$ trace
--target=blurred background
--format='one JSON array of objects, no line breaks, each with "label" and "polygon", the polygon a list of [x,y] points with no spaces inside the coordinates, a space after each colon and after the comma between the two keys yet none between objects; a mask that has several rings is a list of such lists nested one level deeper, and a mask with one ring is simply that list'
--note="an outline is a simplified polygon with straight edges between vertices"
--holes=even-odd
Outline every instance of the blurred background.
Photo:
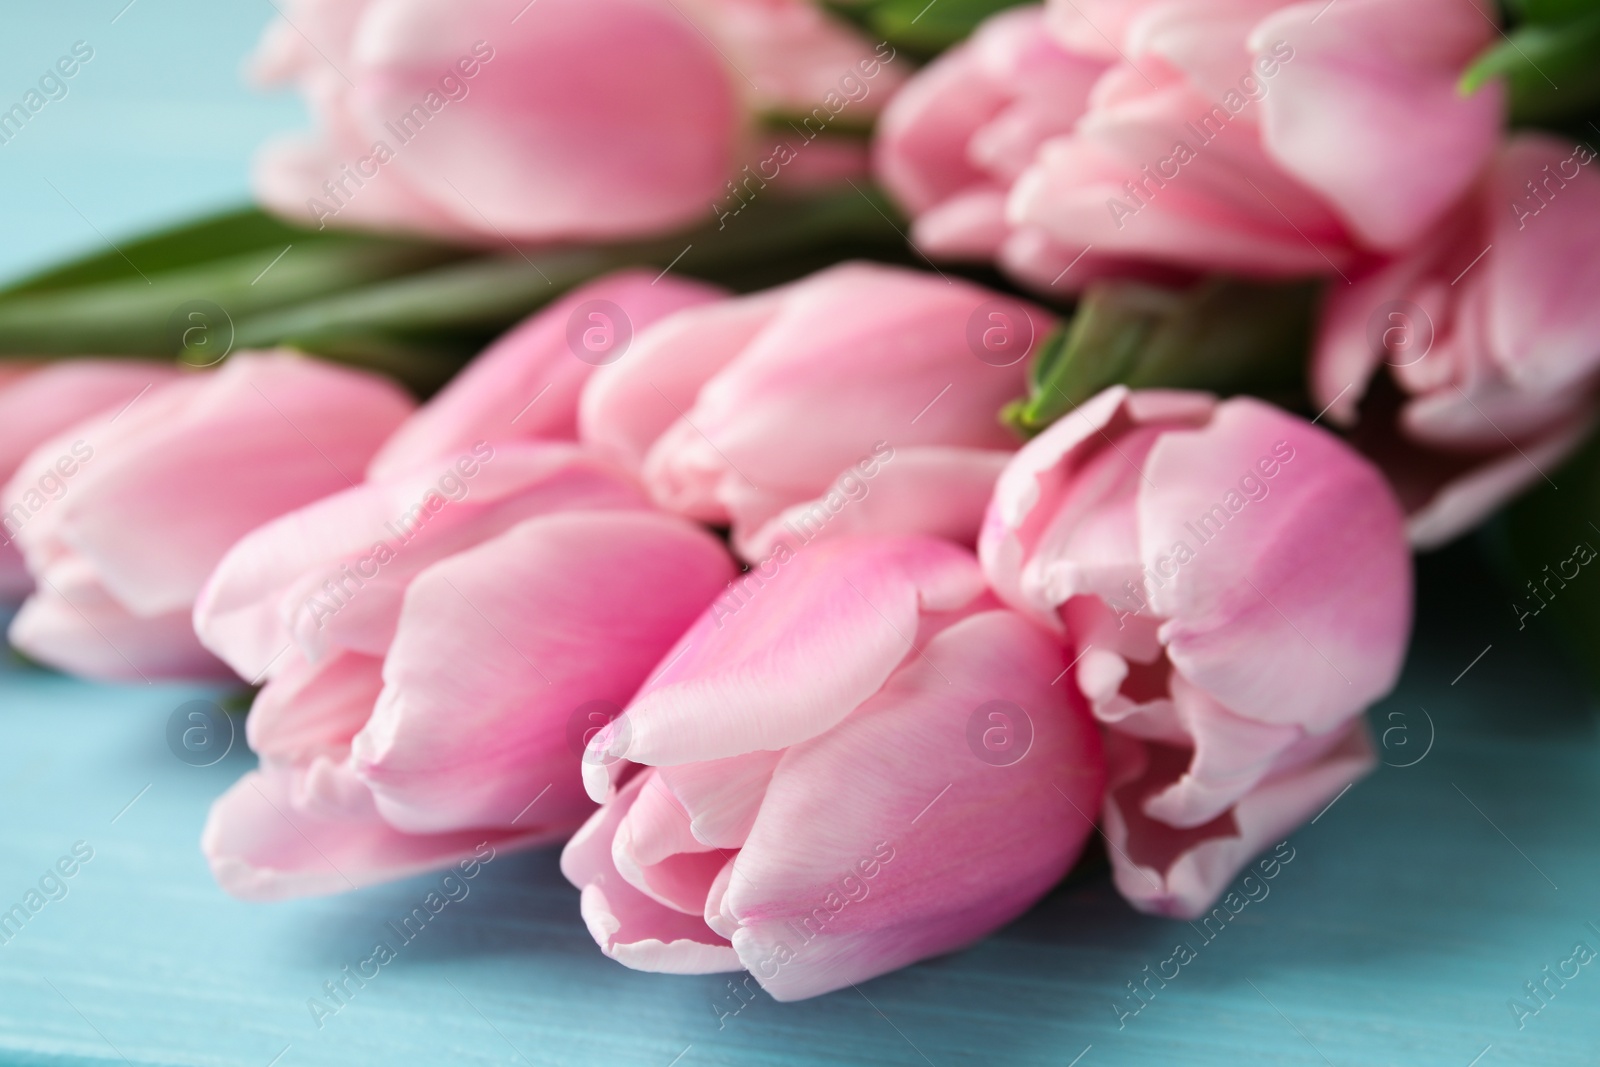
[{"label": "blurred background", "polygon": [[0,109],[17,102],[46,69],[81,40],[94,54],[68,82],[67,96],[51,101],[0,149],[0,203],[5,204],[6,234],[0,245],[0,280],[7,281],[54,260],[105,250],[108,242],[206,212],[242,205],[249,200],[248,161],[256,146],[270,134],[303,126],[307,121],[300,99],[291,92],[255,93],[244,83],[243,64],[261,31],[276,13],[266,0],[233,0],[224,4],[190,0],[66,0],[60,4],[12,4],[5,13],[6,32],[0,35]]}]

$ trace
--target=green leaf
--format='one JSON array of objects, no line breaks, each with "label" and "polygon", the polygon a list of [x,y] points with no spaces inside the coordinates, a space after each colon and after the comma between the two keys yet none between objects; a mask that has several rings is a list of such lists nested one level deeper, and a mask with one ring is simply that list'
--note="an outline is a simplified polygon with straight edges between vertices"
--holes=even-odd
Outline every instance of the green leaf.
[{"label": "green leaf", "polygon": [[[123,277],[70,286],[62,282],[0,296],[0,356],[83,355],[184,356],[184,331],[192,324],[187,314],[198,305],[205,305],[204,325],[208,329],[226,329],[253,314],[438,264],[442,258],[460,254],[426,246],[396,246],[391,243],[313,241],[277,257],[283,248],[268,248],[185,265],[140,276]],[[98,277],[98,269],[83,265],[83,277]],[[67,278],[70,268],[57,273],[57,279]]]},{"label": "green leaf", "polygon": [[1532,23],[1517,28],[1505,39],[1478,57],[1461,78],[1460,90],[1469,95],[1494,78],[1504,78],[1508,85],[1513,120],[1522,123],[1546,123],[1582,114],[1600,104],[1600,10],[1595,10],[1576,21],[1560,24]]},{"label": "green leaf", "polygon": [[1600,10],[1600,0],[1509,0],[1507,6],[1519,23],[1562,23],[1575,21]]},{"label": "green leaf", "polygon": [[1045,339],[1030,370],[1030,396],[1007,406],[1001,418],[1026,436],[1033,436],[1110,385],[1121,384],[1136,388],[1188,388],[1227,394],[1245,392],[1268,396],[1298,396],[1309,342],[1316,288],[1306,284],[1263,284],[1213,276],[1181,292],[1127,281],[1091,284],[1072,318]]},{"label": "green leaf", "polygon": [[978,25],[992,15],[1028,0],[869,0],[827,0],[825,6],[852,21],[866,31],[919,58],[930,58],[969,36]]},{"label": "green leaf", "polygon": [[0,357],[30,358],[92,354],[179,358],[193,365],[210,365],[232,350],[288,345],[346,363],[386,371],[426,396],[501,331],[572,288],[613,270],[634,266],[698,276],[743,291],[769,287],[852,257],[907,263],[904,223],[881,193],[866,185],[800,198],[784,197],[779,189],[754,189],[748,199],[721,204],[709,223],[681,235],[608,245],[518,250],[487,255],[447,246],[376,235],[293,230],[253,211],[208,220],[123,246],[139,270],[115,252],[79,260],[0,293]]},{"label": "green leaf", "polygon": [[[267,260],[289,246],[304,248],[313,244],[392,249],[405,256],[431,245],[427,242],[340,230],[312,230],[291,226],[253,207],[194,221],[187,221],[168,229],[118,243],[117,247],[48,269],[0,289],[0,303],[21,296],[106,282],[136,280],[258,250],[269,252]],[[453,254],[444,246],[437,246],[441,257]]]},{"label": "green leaf", "polygon": [[385,281],[262,314],[239,323],[239,344],[252,347],[288,343],[324,355],[347,351],[355,338],[425,332],[464,332],[490,337],[571,289],[603,273],[629,266],[645,266],[703,278],[743,292],[778,284],[849,257],[905,262],[907,253],[898,222],[880,193],[848,189],[801,200],[758,196],[738,214],[682,235],[658,240],[485,257]]}]

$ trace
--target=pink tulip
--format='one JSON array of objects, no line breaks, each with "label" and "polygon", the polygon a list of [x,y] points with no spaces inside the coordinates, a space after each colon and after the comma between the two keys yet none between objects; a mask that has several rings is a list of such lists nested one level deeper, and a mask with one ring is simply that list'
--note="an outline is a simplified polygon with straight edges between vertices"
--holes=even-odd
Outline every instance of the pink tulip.
[{"label": "pink tulip", "polygon": [[[1495,145],[1505,105],[1500,85],[1463,98],[1455,88],[1463,68],[1496,34],[1494,19],[1474,0],[1350,0],[1337,4],[1251,0],[1220,5],[1211,0],[1115,4],[1052,0],[1042,20],[1036,10],[1009,11],[982,26],[971,44],[915,77],[884,121],[879,171],[917,216],[917,234],[932,250],[964,255],[991,250],[1003,266],[1037,287],[1075,288],[1099,274],[1131,270],[1130,261],[1175,269],[1268,275],[1338,275],[1365,252],[1394,252],[1417,241],[1468,187]],[[1083,102],[1082,77],[1109,62]],[[1073,87],[1042,91],[1043,71]]]},{"label": "pink tulip", "polygon": [[[908,83],[884,112],[874,143],[875,168],[881,181],[914,218],[912,241],[928,255],[954,259],[994,260],[1018,276],[1048,283],[1060,277],[1069,263],[1056,261],[1059,250],[1047,233],[1033,226],[1015,226],[1007,220],[1006,203],[1011,187],[1032,164],[1042,144],[1071,132],[1084,112],[1093,86],[1110,64],[1095,53],[1064,48],[1044,30],[1044,8],[1023,5],[986,20],[971,38],[937,58]],[[1115,266],[1091,255],[1073,266],[1068,288],[1078,288],[1094,274]]]},{"label": "pink tulip", "polygon": [[[121,681],[225,677],[226,669],[202,649],[190,626],[192,606],[208,573],[232,543],[258,524],[349,484],[413,405],[388,380],[281,352],[236,354],[219,370],[171,376],[162,371],[147,376],[153,386],[45,441],[19,466],[0,498],[8,515],[21,505],[30,515],[14,536],[38,587],[12,623],[9,636],[15,646],[43,662],[86,677]],[[55,501],[39,499],[50,478],[66,484]]]},{"label": "pink tulip", "polygon": [[581,437],[639,473],[659,505],[701,521],[732,525],[734,546],[751,561],[767,559],[780,543],[796,547],[820,536],[847,533],[924,533],[973,542],[990,490],[1015,440],[997,419],[999,408],[1025,391],[1026,355],[1053,325],[1052,315],[1021,301],[920,271],[850,262],[785,287],[684,311],[641,333],[625,357],[597,372],[583,390],[579,421]]},{"label": "pink tulip", "polygon": [[455,862],[486,841],[503,848],[559,840],[592,811],[578,773],[583,734],[617,713],[666,649],[732,576],[732,563],[717,539],[681,520],[651,512],[630,480],[573,444],[480,441],[469,450],[352,487],[264,525],[233,546],[195,606],[195,626],[204,643],[244,677],[267,679],[248,720],[248,738],[262,765],[216,802],[202,844],[222,888],[243,898],[271,899],[352,888]]},{"label": "pink tulip", "polygon": [[[1412,542],[1430,548],[1470,529],[1521,490],[1544,479],[1593,427],[1600,376],[1600,253],[1600,165],[1589,147],[1542,134],[1521,134],[1501,151],[1473,195],[1423,241],[1400,257],[1372,262],[1351,285],[1330,289],[1313,367],[1313,391],[1334,422],[1358,426],[1357,437],[1390,475],[1409,514]],[[1394,387],[1377,391],[1365,410],[1357,409],[1383,367]],[[1384,394],[1399,392],[1398,405]]]},{"label": "pink tulip", "polygon": [[[178,373],[173,366],[142,361],[79,359],[41,365],[17,364],[0,366],[0,484],[8,482],[38,445],[103,410],[117,411],[151,386],[168,381]],[[34,589],[34,583],[13,540],[22,527],[53,500],[65,494],[70,477],[76,473],[81,462],[71,454],[55,457],[59,465],[53,474],[41,474],[42,484],[34,484],[31,496],[25,489],[20,500],[6,500],[7,507],[0,519],[0,603],[19,601]]]},{"label": "pink tulip", "polygon": [[650,271],[624,270],[581,286],[524,321],[485,350],[387,440],[367,471],[370,478],[383,479],[405,472],[413,466],[451,460],[482,440],[497,444],[528,440],[576,440],[578,395],[595,368],[624,357],[637,333],[675,311],[711,302],[726,294],[715,286]]},{"label": "pink tulip", "polygon": [[979,547],[985,574],[1003,601],[1065,634],[1077,650],[1075,681],[1109,734],[1105,825],[1118,889],[1140,909],[1179,917],[1204,912],[1243,863],[1311,814],[1373,763],[1360,712],[1394,685],[1409,630],[1411,570],[1398,506],[1379,472],[1336,438],[1259,401],[1117,387],[1102,393],[1023,448],[1000,479]]},{"label": "pink tulip", "polygon": [[582,889],[582,916],[606,955],[637,969],[695,974],[746,968],[779,1001],[814,996],[965,945],[1021,914],[1064,875],[1090,833],[1104,776],[1096,729],[1078,697],[1054,682],[1067,662],[1056,640],[1015,613],[996,609],[970,552],[923,538],[845,539],[788,554],[775,574],[746,576],[690,629],[621,717],[595,736],[583,761],[591,795],[608,798],[562,854],[563,872]]},{"label": "pink tulip", "polygon": [[[249,738],[263,765],[216,805],[205,845],[223,887],[246,898],[332,891],[453,862],[487,839],[503,847],[554,840],[570,832],[593,808],[578,785],[577,748],[563,734],[569,719],[593,730],[582,705],[603,719],[603,701],[625,702],[655,659],[727,579],[731,567],[724,550],[679,522],[647,514],[644,495],[622,472],[573,445],[579,391],[594,367],[627,351],[634,329],[719,295],[711,286],[627,270],[578,288],[503,336],[393,433],[367,467],[365,482],[267,524],[243,539],[222,562],[196,604],[195,625],[203,641],[246,679],[270,678],[249,718]],[[627,574],[647,586],[649,603],[632,604],[614,586]],[[530,774],[553,786],[533,812],[523,791]],[[462,731],[464,699],[482,729]],[[333,861],[332,867],[303,845],[302,831]]]},{"label": "pink tulip", "polygon": [[[805,0],[467,0],[296,0],[268,33],[257,56],[256,73],[266,83],[293,81],[304,92],[320,125],[317,134],[269,144],[256,167],[256,188],[263,203],[290,218],[314,223],[410,230],[489,242],[616,238],[711,221],[747,162],[758,171],[780,141],[790,147],[758,182],[784,181],[792,187],[864,168],[864,154],[837,138],[809,139],[840,123],[871,118],[902,77],[891,48],[878,49]],[[774,137],[758,134],[756,119],[765,112],[813,116],[801,132]]]}]

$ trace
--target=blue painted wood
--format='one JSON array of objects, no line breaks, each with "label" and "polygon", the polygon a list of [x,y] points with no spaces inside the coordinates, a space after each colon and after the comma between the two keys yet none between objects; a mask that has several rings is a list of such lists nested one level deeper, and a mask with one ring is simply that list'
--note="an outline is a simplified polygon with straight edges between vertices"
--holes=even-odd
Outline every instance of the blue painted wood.
[{"label": "blue painted wood", "polygon": [[[208,769],[179,763],[164,740],[171,711],[206,691],[179,687],[96,688],[13,663],[0,666],[0,909],[20,901],[81,840],[94,854],[0,951],[0,1065],[31,1065],[512,1064],[636,1067],[859,1065],[1346,1065],[1591,1064],[1600,1062],[1600,966],[1586,966],[1520,1029],[1506,1003],[1583,941],[1600,949],[1600,773],[1600,743],[1592,707],[1535,631],[1512,632],[1508,608],[1460,556],[1434,564],[1433,605],[1399,691],[1371,715],[1391,765],[1413,762],[1436,725],[1433,747],[1413,767],[1385,766],[1291,838],[1296,857],[1254,902],[1208,943],[1186,925],[1132,914],[1099,873],[1069,883],[1016,923],[972,949],[805,1004],[779,1005],[762,996],[720,1023],[735,1001],[726,977],[680,978],[634,974],[600,957],[577,918],[577,900],[549,852],[501,857],[338,1013],[317,1021],[307,1006],[434,886],[428,876],[335,898],[260,907],[229,900],[213,886],[195,845],[208,803],[251,763],[242,749]],[[73,40],[91,41],[97,57],[17,141],[0,149],[7,240],[0,243],[0,276],[164,219],[244,198],[246,154],[269,131],[299,124],[296,103],[248,96],[236,83],[237,61],[271,12],[269,4],[170,0],[100,0],[9,9],[0,43],[0,100],[20,95]],[[1167,959],[1181,939],[1198,955],[1132,1017],[1126,986]]]}]

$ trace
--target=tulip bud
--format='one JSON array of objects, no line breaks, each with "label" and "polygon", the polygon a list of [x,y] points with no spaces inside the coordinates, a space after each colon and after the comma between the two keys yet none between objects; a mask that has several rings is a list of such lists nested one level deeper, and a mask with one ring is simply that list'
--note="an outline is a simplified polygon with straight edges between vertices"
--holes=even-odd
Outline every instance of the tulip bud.
[{"label": "tulip bud", "polygon": [[1064,634],[1077,650],[1074,681],[1109,734],[1106,826],[1118,888],[1141,910],[1187,917],[1202,912],[1254,852],[1287,832],[1373,764],[1359,713],[1392,686],[1400,670],[1410,619],[1410,560],[1398,504],[1377,469],[1332,435],[1250,397],[1218,402],[1209,394],[1115,389],[1104,392],[1022,448],[1000,479],[979,546],[985,573],[1000,599]]}]

